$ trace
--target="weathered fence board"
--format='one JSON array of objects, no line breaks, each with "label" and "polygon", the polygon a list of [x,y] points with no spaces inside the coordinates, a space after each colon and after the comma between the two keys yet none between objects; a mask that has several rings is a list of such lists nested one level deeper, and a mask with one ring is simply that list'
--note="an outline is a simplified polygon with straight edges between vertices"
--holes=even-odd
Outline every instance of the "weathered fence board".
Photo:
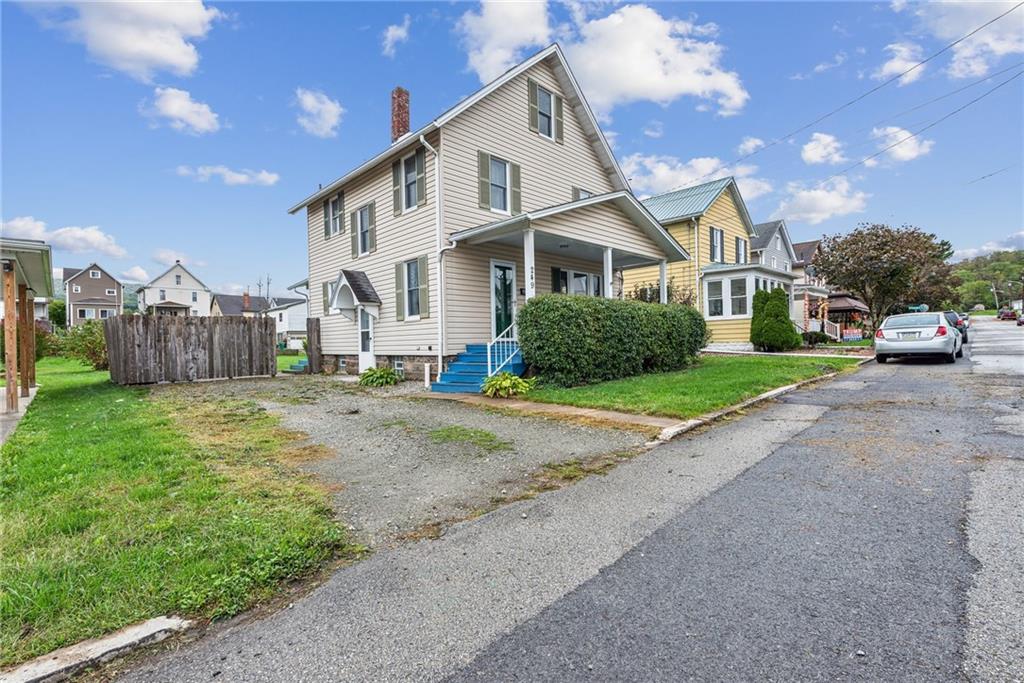
[{"label": "weathered fence board", "polygon": [[112,382],[123,385],[168,382],[187,382],[208,379],[276,375],[275,322],[272,318],[245,318],[238,316],[210,317],[191,317],[124,315],[106,319],[104,326]]},{"label": "weathered fence board", "polygon": [[320,324],[320,318],[309,317],[307,320],[307,372],[313,374],[319,374],[322,370],[322,362]]}]

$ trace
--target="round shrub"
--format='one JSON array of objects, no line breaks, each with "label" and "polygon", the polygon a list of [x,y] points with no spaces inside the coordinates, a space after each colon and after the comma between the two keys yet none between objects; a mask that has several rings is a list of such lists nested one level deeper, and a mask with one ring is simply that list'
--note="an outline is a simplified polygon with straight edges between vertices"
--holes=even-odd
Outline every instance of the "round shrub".
[{"label": "round shrub", "polygon": [[763,350],[764,346],[764,326],[765,312],[770,296],[768,290],[760,289],[754,292],[751,313],[750,341],[756,349]]},{"label": "round shrub", "polygon": [[546,294],[530,299],[518,313],[518,335],[524,361],[533,367],[544,382],[565,386],[571,386],[614,379],[648,372],[680,369],[693,360],[705,342],[707,332],[703,318],[691,307],[675,304],[665,305],[581,296]]},{"label": "round shrub", "polygon": [[762,345],[765,350],[774,352],[791,350],[800,347],[802,339],[796,330],[790,317],[789,306],[789,294],[782,288],[778,288],[771,291],[764,312],[764,317],[761,329]]}]

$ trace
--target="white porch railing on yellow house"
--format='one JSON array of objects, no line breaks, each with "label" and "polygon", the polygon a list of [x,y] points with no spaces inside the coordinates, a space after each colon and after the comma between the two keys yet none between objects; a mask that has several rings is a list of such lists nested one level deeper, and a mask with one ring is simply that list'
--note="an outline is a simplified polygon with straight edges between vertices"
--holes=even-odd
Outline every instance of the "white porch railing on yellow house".
[{"label": "white porch railing on yellow house", "polygon": [[491,377],[499,372],[510,363],[519,350],[515,322],[493,338],[487,345],[487,361],[488,369],[487,376]]}]

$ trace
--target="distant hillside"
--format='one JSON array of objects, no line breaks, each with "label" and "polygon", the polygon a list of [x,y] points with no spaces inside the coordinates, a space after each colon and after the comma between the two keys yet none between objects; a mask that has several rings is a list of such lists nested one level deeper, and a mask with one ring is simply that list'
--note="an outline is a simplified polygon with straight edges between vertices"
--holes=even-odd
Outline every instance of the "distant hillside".
[{"label": "distant hillside", "polygon": [[1024,287],[1024,250],[998,252],[962,261],[954,265],[954,272],[961,282],[957,289],[964,309],[980,303],[987,308],[994,308],[996,301],[992,291],[993,285],[997,291],[999,303],[1003,304],[1010,300],[1022,298],[1022,287]]}]

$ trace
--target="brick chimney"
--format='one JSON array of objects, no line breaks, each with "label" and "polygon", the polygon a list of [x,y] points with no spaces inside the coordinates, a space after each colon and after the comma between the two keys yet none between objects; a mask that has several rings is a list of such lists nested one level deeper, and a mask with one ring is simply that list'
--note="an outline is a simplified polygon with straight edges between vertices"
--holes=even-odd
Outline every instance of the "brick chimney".
[{"label": "brick chimney", "polygon": [[410,98],[409,92],[405,89],[399,86],[393,89],[391,96],[391,138],[393,142],[408,133],[410,128],[409,107]]},{"label": "brick chimney", "polygon": [[244,291],[242,297],[242,308],[243,312],[251,310],[251,301],[249,291]]}]

